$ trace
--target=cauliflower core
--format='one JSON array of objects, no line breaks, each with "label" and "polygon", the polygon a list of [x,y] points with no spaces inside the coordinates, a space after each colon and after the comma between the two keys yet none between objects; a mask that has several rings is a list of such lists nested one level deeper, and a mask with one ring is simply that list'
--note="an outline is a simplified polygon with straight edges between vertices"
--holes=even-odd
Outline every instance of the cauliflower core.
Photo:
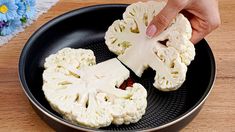
[{"label": "cauliflower core", "polygon": [[134,83],[132,87],[128,87],[124,90],[118,88],[129,76],[129,72],[116,58],[105,61],[96,65],[95,56],[91,50],[79,49],[64,48],[57,53],[49,56],[44,65],[45,69],[43,73],[43,91],[52,108],[59,113],[66,119],[71,121],[73,123],[95,128],[104,127],[110,125],[111,123],[119,125],[124,124],[134,123],[140,120],[145,111],[147,104],[147,93],[144,87],[140,84]]},{"label": "cauliflower core", "polygon": [[146,36],[146,29],[148,25],[151,21],[155,15],[157,15],[160,11],[166,4],[162,2],[149,1],[144,3],[140,2],[129,5],[123,15],[123,20],[118,20],[114,21],[112,25],[108,29],[105,35],[105,41],[110,51],[111,51],[118,55],[118,59],[131,69],[137,76],[141,77],[144,70],[150,67],[156,71],[154,86],[158,89],[164,91],[168,91],[175,90],[180,87],[185,80],[187,69],[187,67],[194,58],[195,54],[195,50],[194,46],[190,41],[192,31],[191,26],[189,22],[182,14],[178,14],[176,18],[172,22],[167,29],[157,36],[151,39]]}]

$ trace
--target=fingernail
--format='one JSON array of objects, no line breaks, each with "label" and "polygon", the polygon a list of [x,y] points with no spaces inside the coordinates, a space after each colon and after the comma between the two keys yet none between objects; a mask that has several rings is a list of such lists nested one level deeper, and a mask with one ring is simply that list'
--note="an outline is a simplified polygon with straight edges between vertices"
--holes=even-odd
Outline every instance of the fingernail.
[{"label": "fingernail", "polygon": [[146,32],[147,36],[152,38],[155,34],[156,34],[157,30],[156,26],[152,24],[153,25],[151,25],[148,27]]}]

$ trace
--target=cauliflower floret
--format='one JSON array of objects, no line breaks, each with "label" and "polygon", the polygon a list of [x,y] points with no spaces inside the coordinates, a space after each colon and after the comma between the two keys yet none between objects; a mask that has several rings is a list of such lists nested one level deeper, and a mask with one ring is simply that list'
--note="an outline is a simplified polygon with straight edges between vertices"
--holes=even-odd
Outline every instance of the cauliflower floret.
[{"label": "cauliflower floret", "polygon": [[194,46],[190,41],[192,31],[191,26],[189,22],[182,14],[178,14],[176,18],[172,21],[169,27],[159,35],[151,39],[146,36],[146,29],[148,25],[151,21],[155,15],[157,15],[166,3],[162,2],[149,1],[147,2],[140,2],[129,5],[123,15],[123,20],[118,20],[114,21],[112,25],[108,29],[105,35],[105,41],[110,51],[111,51],[118,55],[118,59],[131,69],[137,76],[141,77],[145,69],[149,67],[156,71],[154,86],[158,89],[164,91],[170,91],[178,89],[184,82],[186,77],[187,67],[194,58],[195,54],[195,50]]},{"label": "cauliflower floret", "polygon": [[108,126],[112,123],[118,125],[138,122],[144,114],[147,106],[147,93],[144,87],[140,84],[134,83],[132,87],[128,87],[124,90],[118,88],[129,76],[129,71],[115,58],[95,65],[95,56],[91,50],[66,48],[61,50],[57,53],[49,56],[44,65],[45,69],[43,73],[43,90],[46,98],[53,109],[62,115],[65,119],[69,120],[73,123],[96,128]]},{"label": "cauliflower floret", "polygon": [[[64,49],[59,51],[57,52],[59,53],[50,55],[50,57],[46,58],[46,63],[45,61],[44,67],[47,68],[56,66],[61,67],[65,67],[69,64],[72,67],[76,67],[78,69],[82,67],[84,67],[96,64],[96,62],[94,54],[92,50],[77,49],[65,48]],[[71,57],[68,57],[69,56]]]}]

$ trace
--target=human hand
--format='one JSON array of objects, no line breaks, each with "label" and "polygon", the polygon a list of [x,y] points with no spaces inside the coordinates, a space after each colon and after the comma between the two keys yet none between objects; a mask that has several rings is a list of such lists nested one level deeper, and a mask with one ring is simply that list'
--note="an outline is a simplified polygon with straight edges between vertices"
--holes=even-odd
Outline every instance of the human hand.
[{"label": "human hand", "polygon": [[205,37],[208,34],[218,27],[221,23],[220,18],[218,7],[218,0],[168,0],[168,1],[165,7],[160,11],[158,15],[155,16],[147,28],[146,33],[149,37],[152,37],[161,33],[164,29],[168,27],[172,20],[176,17],[179,12],[183,13],[185,17],[187,17],[191,24],[192,28],[192,33],[191,42],[195,44]]}]

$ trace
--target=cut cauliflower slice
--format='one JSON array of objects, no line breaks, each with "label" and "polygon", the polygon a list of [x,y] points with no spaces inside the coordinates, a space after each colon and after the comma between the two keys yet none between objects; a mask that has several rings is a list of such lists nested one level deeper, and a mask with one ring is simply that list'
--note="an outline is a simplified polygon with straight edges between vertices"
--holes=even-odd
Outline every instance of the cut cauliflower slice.
[{"label": "cut cauliflower slice", "polygon": [[131,69],[137,76],[141,77],[144,70],[149,67],[156,71],[154,86],[158,89],[164,91],[169,91],[178,89],[184,82],[186,77],[187,67],[194,58],[195,54],[195,50],[194,46],[190,41],[192,31],[191,26],[189,22],[182,14],[178,14],[176,18],[172,22],[168,28],[159,35],[151,39],[146,36],[146,29],[148,25],[151,21],[155,15],[157,15],[166,3],[162,2],[149,1],[147,2],[142,2],[134,3],[127,7],[127,8],[123,15],[123,20],[118,20],[114,21],[112,25],[108,29],[105,35],[105,42],[109,49],[111,51],[118,55],[118,59]]},{"label": "cut cauliflower slice", "polygon": [[53,109],[62,115],[65,119],[69,120],[73,123],[96,128],[108,126],[112,123],[118,125],[138,122],[144,114],[147,106],[147,93],[144,87],[140,84],[134,83],[132,87],[128,87],[124,90],[118,88],[129,76],[129,72],[116,58],[105,61],[96,65],[94,53],[91,50],[79,49],[64,48],[57,53],[49,56],[46,60],[44,65],[45,69],[43,73],[43,90],[46,98]]}]

